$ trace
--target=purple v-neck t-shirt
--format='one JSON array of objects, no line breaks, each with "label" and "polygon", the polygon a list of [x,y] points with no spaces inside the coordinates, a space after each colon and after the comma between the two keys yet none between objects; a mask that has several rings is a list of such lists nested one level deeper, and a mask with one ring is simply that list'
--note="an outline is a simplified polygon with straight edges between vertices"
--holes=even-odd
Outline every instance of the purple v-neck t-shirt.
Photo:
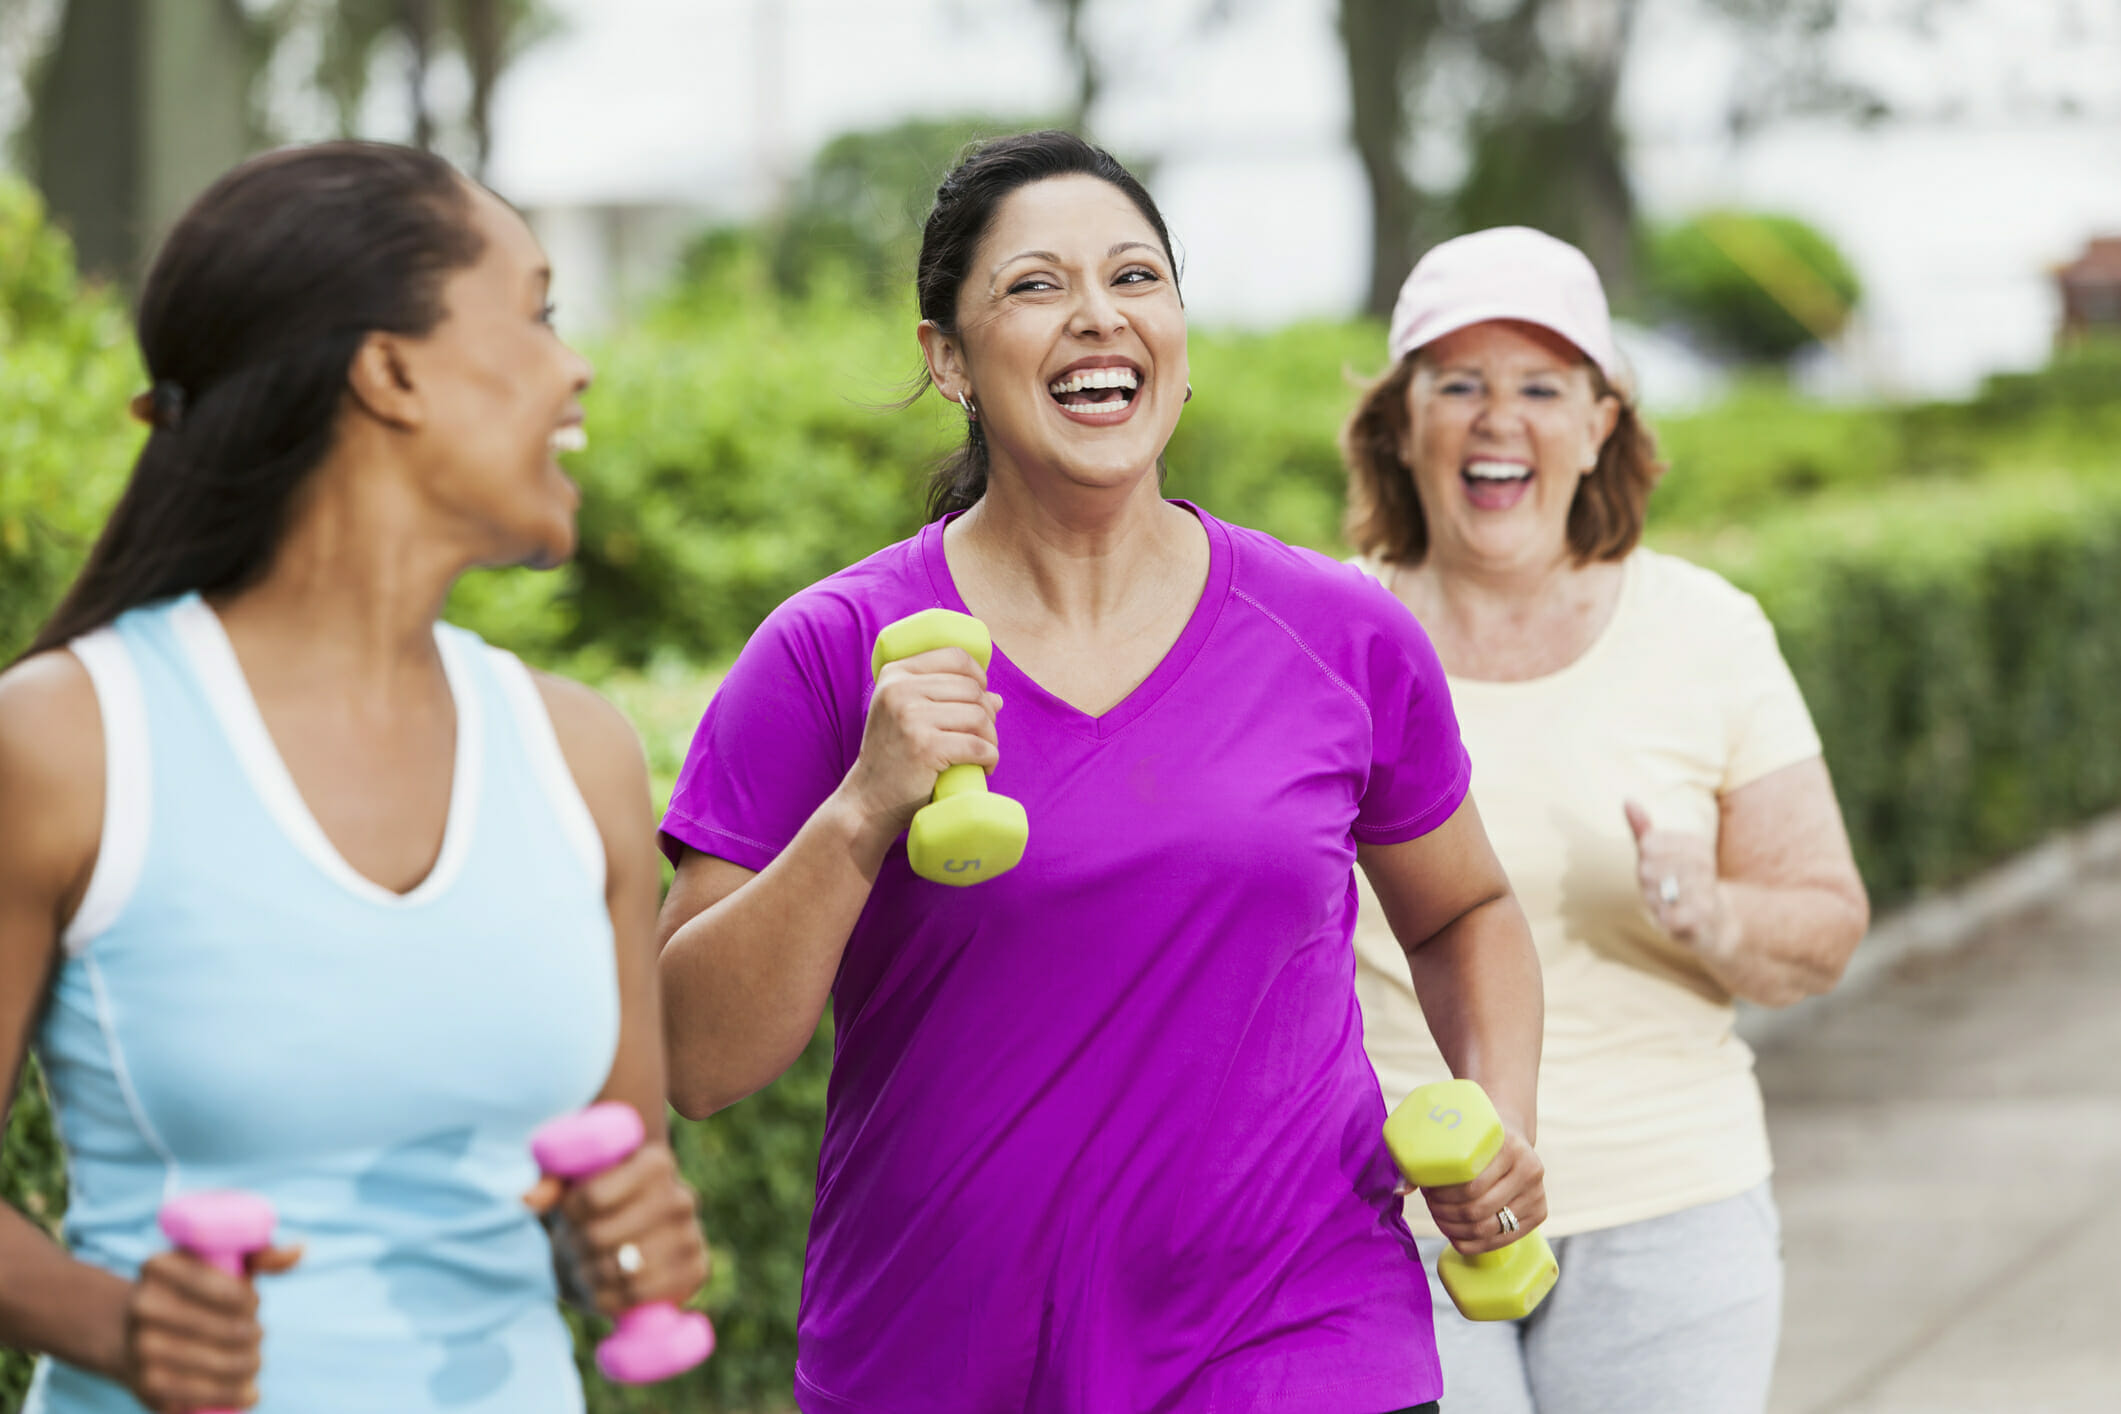
[{"label": "purple v-neck t-shirt", "polygon": [[[1086,716],[1023,675],[998,645],[989,683],[1004,699],[993,788],[1026,805],[1030,847],[1012,873],[962,890],[919,880],[896,845],[848,942],[835,988],[836,1050],[801,1304],[796,1397],[810,1414],[935,1411],[1291,1411],[1378,1414],[1439,1396],[1427,1284],[1401,1217],[1353,986],[1354,847],[1415,839],[1446,821],[1466,794],[1469,771],[1439,664],[1414,618],[1364,574],[1196,511],[1212,548],[1206,589],[1176,644],[1138,689],[1101,716]],[[962,611],[936,524],[791,598],[753,636],[703,717],[664,822],[665,841],[763,870],[845,776],[863,739],[874,636],[893,620],[934,605]]]}]

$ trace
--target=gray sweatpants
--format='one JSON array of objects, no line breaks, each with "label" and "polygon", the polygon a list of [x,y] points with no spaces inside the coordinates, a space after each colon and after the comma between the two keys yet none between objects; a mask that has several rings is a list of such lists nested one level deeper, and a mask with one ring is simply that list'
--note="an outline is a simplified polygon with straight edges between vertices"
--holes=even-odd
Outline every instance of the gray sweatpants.
[{"label": "gray sweatpants", "polygon": [[1420,1239],[1435,1309],[1445,1414],[1762,1414],[1779,1336],[1782,1283],[1779,1218],[1767,1183],[1738,1196],[1653,1219],[1553,1240],[1561,1275],[1540,1307],[1522,1321],[1475,1323],[1459,1315],[1436,1276],[1436,1260],[1446,1245],[1441,1239]]}]

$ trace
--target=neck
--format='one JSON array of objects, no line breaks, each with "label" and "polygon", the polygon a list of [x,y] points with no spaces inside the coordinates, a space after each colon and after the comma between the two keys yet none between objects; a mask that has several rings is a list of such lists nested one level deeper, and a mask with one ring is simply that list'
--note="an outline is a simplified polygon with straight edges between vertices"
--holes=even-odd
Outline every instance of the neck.
[{"label": "neck", "polygon": [[1036,486],[1028,479],[997,465],[982,499],[949,527],[945,543],[953,553],[953,574],[968,598],[997,599],[1013,614],[1029,610],[1071,624],[1090,626],[1139,610],[1143,588],[1168,578],[1199,525],[1192,515],[1164,500],[1154,467],[1120,487]]},{"label": "neck", "polygon": [[1556,595],[1578,579],[1584,569],[1564,546],[1553,554],[1503,564],[1434,547],[1422,561],[1401,571],[1406,578],[1421,585],[1438,606],[1468,617],[1520,613],[1531,607],[1554,603]]},{"label": "neck", "polygon": [[432,632],[452,585],[474,558],[436,536],[402,481],[380,468],[328,464],[319,468],[293,507],[289,525],[264,576],[215,606],[232,634],[260,647],[259,659],[289,673],[313,677],[321,670],[339,685],[351,680],[386,697],[406,673],[431,674],[439,664]]}]

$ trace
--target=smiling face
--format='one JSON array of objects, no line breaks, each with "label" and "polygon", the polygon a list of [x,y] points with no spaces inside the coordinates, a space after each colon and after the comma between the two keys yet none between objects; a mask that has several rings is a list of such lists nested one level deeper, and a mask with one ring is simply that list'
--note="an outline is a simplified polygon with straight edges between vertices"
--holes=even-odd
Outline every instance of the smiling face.
[{"label": "smiling face", "polygon": [[1155,229],[1124,191],[1094,176],[1070,175],[1028,183],[1003,200],[976,251],[958,297],[955,334],[924,321],[920,335],[935,384],[953,402],[968,393],[983,430],[996,473],[1092,488],[1128,488],[1150,476],[1178,421],[1188,382],[1184,315],[1171,262]]},{"label": "smiling face", "polygon": [[426,336],[401,345],[407,379],[420,393],[421,418],[413,453],[419,485],[429,503],[452,521],[482,563],[552,565],[572,554],[579,492],[557,463],[557,454],[586,445],[579,395],[590,385],[590,367],[553,331],[548,295],[550,272],[543,251],[519,215],[490,193],[474,187],[469,192],[470,222],[485,244],[477,262],[451,274],[442,285],[443,320]]},{"label": "smiling face", "polygon": [[1585,356],[1563,338],[1537,325],[1489,320],[1449,334],[1420,350],[1407,391],[1407,430],[1399,454],[1411,473],[1433,554],[1499,568],[1530,566],[1569,555],[1566,524],[1580,481],[1591,472],[1620,412],[1618,399],[1598,394]]}]

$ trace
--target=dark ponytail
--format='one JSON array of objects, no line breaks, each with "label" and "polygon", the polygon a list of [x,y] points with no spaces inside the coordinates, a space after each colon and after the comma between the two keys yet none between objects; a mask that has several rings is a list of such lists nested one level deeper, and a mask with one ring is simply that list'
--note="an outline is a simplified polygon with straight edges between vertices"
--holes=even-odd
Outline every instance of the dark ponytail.
[{"label": "dark ponytail", "polygon": [[353,358],[367,334],[381,330],[415,337],[430,332],[442,319],[441,287],[448,272],[474,263],[481,252],[465,181],[442,159],[408,148],[373,143],[337,142],[278,151],[243,163],[210,186],[174,227],[153,264],[139,304],[138,338],[152,388],[135,407],[152,427],[126,488],[74,584],[27,652],[54,649],[138,606],[192,590],[232,590],[253,582],[269,568],[296,493],[331,448]]},{"label": "dark ponytail", "polygon": [[[943,179],[925,225],[917,266],[917,297],[921,317],[956,338],[958,300],[980,244],[1005,198],[1021,188],[1042,179],[1083,174],[1106,181],[1128,197],[1155,231],[1175,272],[1177,264],[1164,218],[1142,184],[1110,154],[1069,132],[1049,130],[996,139],[974,149]],[[944,460],[930,480],[926,512],[931,520],[974,505],[985,492],[989,471],[988,449],[980,421],[968,417],[967,440]],[[924,369],[913,396],[917,397],[932,381]]]}]

